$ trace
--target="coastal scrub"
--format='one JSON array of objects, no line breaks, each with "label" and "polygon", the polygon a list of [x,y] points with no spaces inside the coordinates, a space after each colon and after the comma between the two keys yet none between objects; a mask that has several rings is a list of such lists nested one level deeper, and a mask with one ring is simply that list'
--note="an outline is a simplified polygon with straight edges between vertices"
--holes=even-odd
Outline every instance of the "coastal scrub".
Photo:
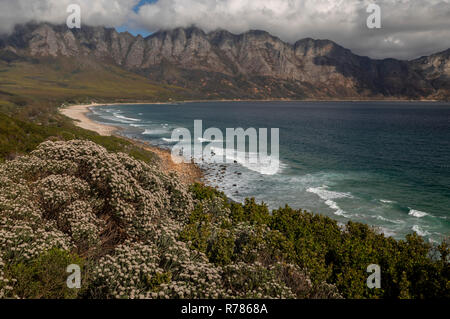
[{"label": "coastal scrub", "polygon": [[[225,197],[197,200],[192,189],[181,183],[176,175],[164,173],[157,165],[136,160],[123,153],[111,153],[93,142],[75,140],[67,142],[45,142],[28,155],[3,163],[0,168],[0,298],[227,298],[246,297],[269,298],[299,298],[312,297],[316,289],[306,272],[293,264],[269,258],[262,262],[254,255],[267,248],[260,238],[270,230],[256,228],[244,221],[234,228]],[[195,221],[195,212],[205,216],[213,214],[221,226],[210,223],[211,231],[205,247],[197,247],[186,232]],[[64,273],[67,266],[74,263],[83,268],[82,288],[78,290],[67,290]],[[330,287],[332,297],[340,296],[334,288]]]}]

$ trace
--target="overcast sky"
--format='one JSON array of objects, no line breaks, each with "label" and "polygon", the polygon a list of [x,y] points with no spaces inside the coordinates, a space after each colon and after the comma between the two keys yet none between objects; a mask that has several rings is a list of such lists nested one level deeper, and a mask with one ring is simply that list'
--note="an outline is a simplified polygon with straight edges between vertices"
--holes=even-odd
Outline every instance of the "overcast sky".
[{"label": "overcast sky", "polygon": [[[223,28],[235,33],[245,32],[250,29],[260,29],[268,31],[286,41],[291,42],[307,37],[332,40],[350,49],[355,53],[376,58],[391,57],[405,59],[410,59],[444,50],[450,47],[450,0],[269,0],[105,0],[0,0],[0,33],[10,32],[16,24],[32,21],[43,21],[55,23],[64,23],[67,17],[66,9],[69,4],[78,3],[82,9],[82,23],[90,25],[102,25],[130,30],[140,30],[144,33],[154,32],[162,28],[166,29],[195,25],[207,31]],[[369,3],[376,3],[381,7],[382,29],[368,29],[365,22],[370,13],[365,12]]]}]

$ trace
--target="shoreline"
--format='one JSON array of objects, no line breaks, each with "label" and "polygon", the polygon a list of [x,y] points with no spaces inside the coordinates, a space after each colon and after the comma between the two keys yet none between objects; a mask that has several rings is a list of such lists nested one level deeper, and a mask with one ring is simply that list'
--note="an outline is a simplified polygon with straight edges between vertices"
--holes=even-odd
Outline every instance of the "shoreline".
[{"label": "shoreline", "polygon": [[[103,106],[115,106],[138,105],[169,105],[174,104],[197,103],[206,103],[210,102],[214,103],[223,102],[262,102],[260,103],[269,102],[305,102],[312,103],[327,102],[325,103],[334,102],[345,102],[349,103],[368,102],[392,102],[415,103],[438,103],[449,104],[450,101],[444,100],[433,100],[429,99],[419,100],[395,99],[300,99],[286,99],[280,98],[278,99],[226,99],[206,100],[202,99],[184,100],[171,100],[162,102],[160,101],[139,101],[137,100],[133,102],[110,102],[98,103],[94,102],[87,104],[81,104],[61,105],[60,110],[68,109],[72,109],[73,107],[84,108]],[[83,113],[89,112],[87,111]]]},{"label": "shoreline", "polygon": [[117,133],[120,129],[120,127],[102,124],[94,121],[87,116],[91,107],[107,105],[118,105],[121,103],[111,104],[104,104],[90,103],[92,104],[63,106],[59,109],[59,113],[71,119],[75,125],[81,128],[95,132],[102,136],[114,136],[125,140],[140,148],[153,153],[160,159],[160,165],[164,171],[173,172],[177,174],[183,183],[190,184],[197,182],[203,182],[204,173],[198,166],[193,163],[186,163],[176,164],[172,159],[172,155],[169,151],[135,139],[128,138]]},{"label": "shoreline", "polygon": [[144,101],[130,102],[95,103],[85,104],[61,105],[58,109],[59,113],[71,119],[75,125],[81,128],[98,133],[101,136],[114,136],[125,140],[143,149],[151,152],[157,155],[161,162],[162,168],[170,172],[176,172],[180,177],[183,182],[191,184],[197,182],[204,183],[205,171],[194,163],[185,163],[177,164],[173,162],[172,155],[169,150],[161,148],[139,140],[126,137],[117,133],[122,129],[118,126],[102,124],[91,119],[86,115],[90,112],[90,108],[110,105],[114,106],[133,105],[166,105],[173,104],[219,102],[291,102],[346,102],[350,103],[365,102],[382,102],[429,103],[447,103],[446,101],[434,100],[296,100],[284,99],[262,100],[236,99],[224,100],[189,100],[177,101],[155,102]]},{"label": "shoreline", "polygon": [[408,100],[394,99],[390,100],[382,99],[373,99],[363,100],[359,99],[339,100],[327,99],[329,100],[311,99],[302,100],[282,99],[269,99],[263,100],[241,99],[224,99],[220,100],[187,100],[159,102],[140,101],[134,102],[130,102],[94,103],[86,104],[62,105],[59,109],[60,113],[72,119],[77,126],[88,130],[94,131],[103,136],[113,136],[120,128],[115,126],[97,123],[89,118],[86,114],[90,112],[91,107],[105,106],[110,105],[114,106],[135,105],[165,105],[191,103],[204,103],[211,102],[215,103],[220,102],[297,102],[346,102],[350,103],[367,102],[393,102],[416,103],[449,103],[448,101],[440,100]]},{"label": "shoreline", "polygon": [[90,119],[87,115],[90,111],[91,107],[101,106],[105,104],[103,104],[90,103],[92,104],[80,105],[73,105],[61,107],[59,110],[60,113],[73,120],[74,124],[79,127],[85,129],[96,132],[102,136],[111,136],[120,129],[115,126],[98,123]]}]

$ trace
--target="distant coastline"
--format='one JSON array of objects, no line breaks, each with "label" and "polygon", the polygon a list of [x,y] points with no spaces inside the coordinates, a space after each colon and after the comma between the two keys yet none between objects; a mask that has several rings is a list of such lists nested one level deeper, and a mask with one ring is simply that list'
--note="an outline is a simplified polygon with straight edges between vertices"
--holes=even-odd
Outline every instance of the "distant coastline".
[{"label": "distant coastline", "polygon": [[192,100],[172,101],[160,102],[142,101],[118,103],[117,102],[107,103],[73,104],[75,105],[64,105],[59,109],[60,113],[74,120],[77,126],[89,130],[94,131],[103,136],[112,136],[119,128],[115,126],[107,125],[98,123],[92,120],[86,115],[90,112],[89,108],[110,105],[127,105],[148,104],[148,105],[186,103],[195,102],[197,103],[202,102],[268,102],[275,102],[279,101],[286,102],[361,102],[399,102],[418,103],[422,102],[439,103],[448,103],[448,101],[442,100],[426,100],[428,99],[420,100],[384,99],[361,99],[341,100],[337,99],[335,100],[331,99],[327,100],[315,99],[295,100],[289,99],[267,99],[263,100],[241,99],[232,99],[228,100],[223,99],[219,100]]},{"label": "distant coastline", "polygon": [[119,103],[115,102],[109,103],[96,103],[84,104],[62,105],[59,110],[60,113],[74,120],[75,125],[81,128],[97,132],[100,136],[107,136],[118,135],[114,134],[121,128],[116,126],[103,124],[91,120],[87,115],[90,111],[90,108],[95,107],[111,105],[146,105],[144,104],[154,105],[193,103],[204,103],[209,102],[213,103],[222,102],[287,102],[347,102],[351,103],[362,102],[394,102],[417,103],[425,102],[430,103],[443,103],[447,105],[448,101],[440,100],[410,100],[392,99],[386,100],[382,99],[378,100],[377,99],[365,100],[358,99],[350,100],[322,100],[318,99],[310,100],[273,99],[260,100],[244,99],[235,99],[223,100],[189,100],[175,101],[157,102],[143,101]]}]

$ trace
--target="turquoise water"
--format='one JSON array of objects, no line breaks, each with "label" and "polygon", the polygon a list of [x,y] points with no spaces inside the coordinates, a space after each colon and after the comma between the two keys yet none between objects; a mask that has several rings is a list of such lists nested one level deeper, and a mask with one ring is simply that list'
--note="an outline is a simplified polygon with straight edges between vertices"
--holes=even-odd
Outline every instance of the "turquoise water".
[{"label": "turquoise water", "polygon": [[247,197],[253,197],[268,204],[270,208],[277,208],[285,204],[330,216],[342,223],[352,220],[366,223],[377,227],[388,236],[403,238],[406,234],[415,232],[437,242],[450,235],[450,104],[439,103],[357,102],[195,102],[169,105],[136,105],[96,107],[91,115],[92,119],[103,123],[119,125],[124,128],[122,134],[168,148],[174,145],[170,140],[172,130],[178,127],[185,127],[193,131],[194,120],[203,120],[203,128],[216,127],[225,132],[225,128],[280,128],[280,170],[273,174],[263,174],[257,169],[237,163],[225,165],[204,164],[208,170],[207,181],[222,190],[234,200],[241,201]]}]

